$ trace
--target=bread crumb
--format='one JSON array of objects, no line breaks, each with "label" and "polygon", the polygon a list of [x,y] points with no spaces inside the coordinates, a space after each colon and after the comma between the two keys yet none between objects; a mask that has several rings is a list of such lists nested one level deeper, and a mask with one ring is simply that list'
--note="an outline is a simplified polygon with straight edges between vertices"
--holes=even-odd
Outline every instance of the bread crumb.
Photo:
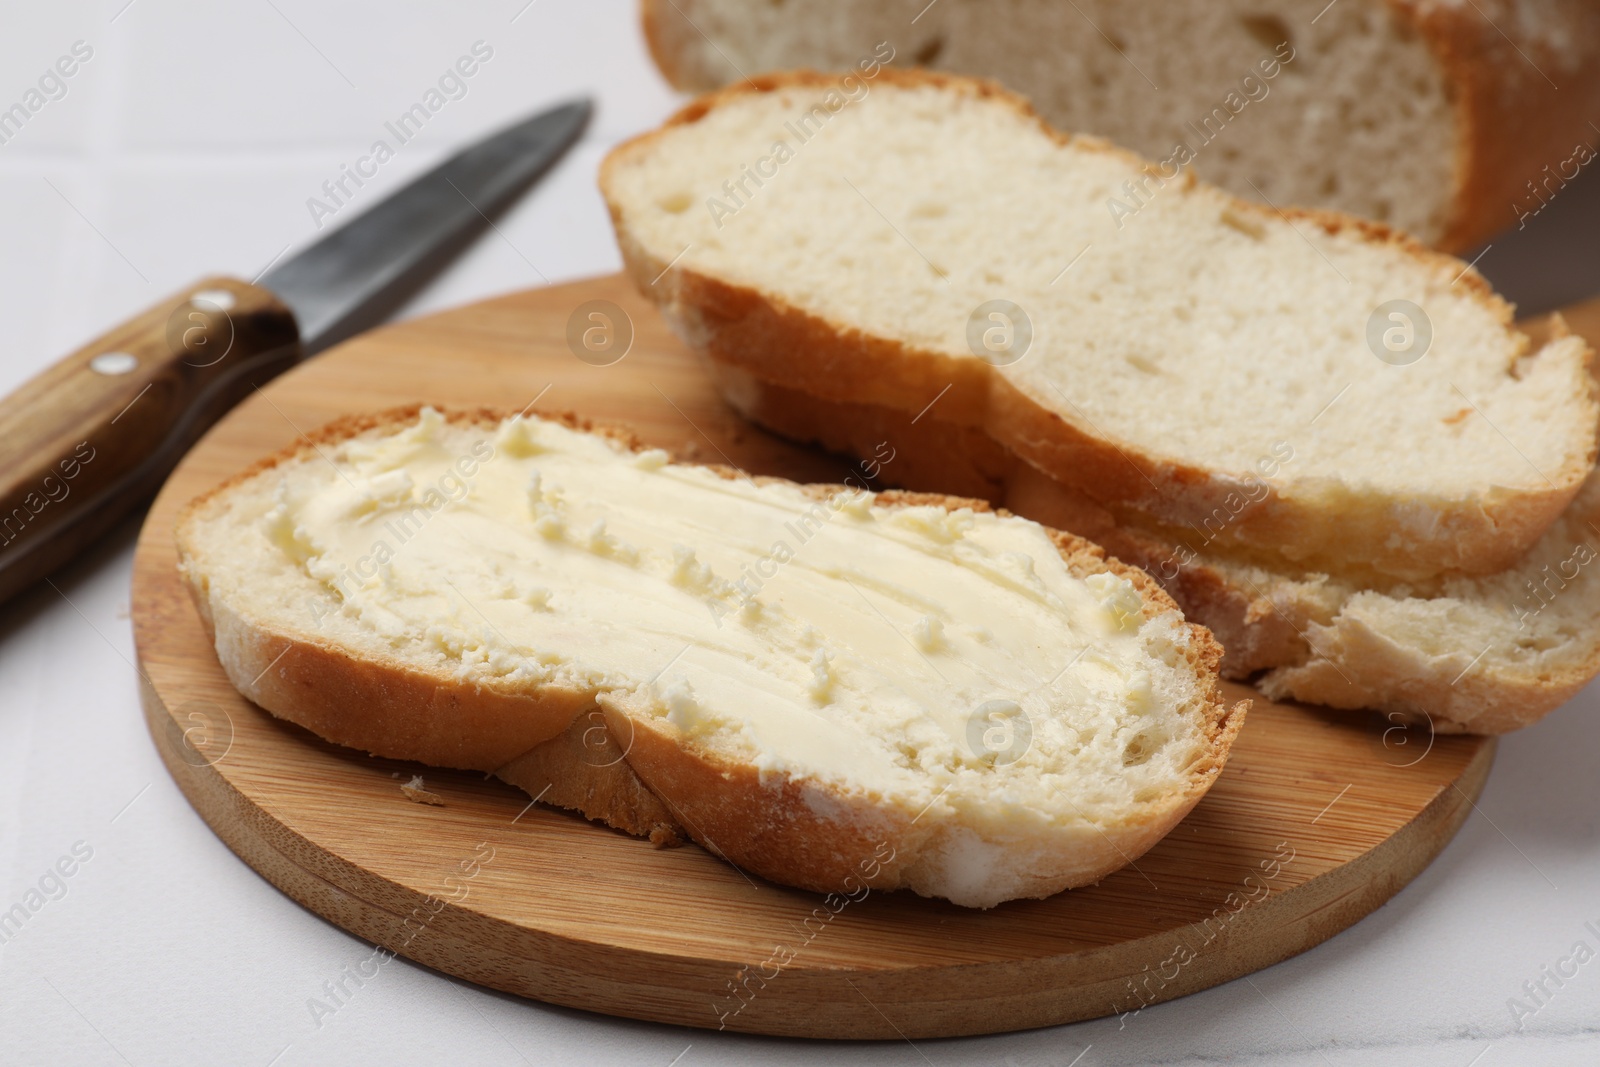
[{"label": "bread crumb", "polygon": [[445,806],[445,801],[441,796],[424,788],[424,781],[421,775],[414,775],[408,783],[403,783],[400,787],[403,794],[412,802],[436,806]]}]

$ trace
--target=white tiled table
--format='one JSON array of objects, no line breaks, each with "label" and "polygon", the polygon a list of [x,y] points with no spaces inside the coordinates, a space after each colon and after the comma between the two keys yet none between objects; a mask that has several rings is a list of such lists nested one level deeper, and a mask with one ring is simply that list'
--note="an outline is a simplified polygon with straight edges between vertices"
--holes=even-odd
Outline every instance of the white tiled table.
[{"label": "white tiled table", "polygon": [[[1376,914],[1315,950],[1242,981],[1147,1011],[1121,1028],[1115,1019],[1022,1034],[965,1040],[829,1045],[738,1037],[600,1017],[501,996],[397,960],[319,1028],[306,1001],[371,948],[292,903],[234,857],[187,805],[157,760],[138,709],[127,609],[132,521],[94,555],[0,611],[0,911],[21,898],[74,844],[93,855],[0,952],[0,1064],[534,1063],[647,1065],[775,1062],[1079,1064],[1593,1065],[1600,1062],[1600,961],[1589,962],[1517,1033],[1506,1001],[1581,938],[1600,951],[1600,854],[1600,691],[1593,689],[1537,727],[1506,740],[1480,809],[1434,865]],[[8,106],[79,39],[94,55],[0,153],[0,389],[8,389],[86,339],[197,276],[218,270],[248,277],[316,231],[306,203],[477,40],[494,49],[461,98],[450,102],[361,192],[356,209],[436,160],[451,146],[559,98],[593,93],[600,108],[584,142],[491,232],[409,305],[407,316],[508,290],[614,270],[620,264],[592,176],[607,146],[662,119],[678,102],[647,60],[631,0],[510,0],[465,4],[236,0],[223,4],[112,0],[72,5],[5,0],[0,12],[0,107]],[[1546,305],[1600,291],[1600,186],[1589,174],[1523,233],[1500,238],[1479,266],[1525,305]]]}]

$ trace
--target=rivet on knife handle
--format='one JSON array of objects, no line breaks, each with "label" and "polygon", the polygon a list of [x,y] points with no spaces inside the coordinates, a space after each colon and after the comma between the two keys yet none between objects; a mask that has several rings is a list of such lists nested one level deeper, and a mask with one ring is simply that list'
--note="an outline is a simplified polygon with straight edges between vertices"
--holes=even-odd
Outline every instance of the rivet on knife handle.
[{"label": "rivet on knife handle", "polygon": [[299,353],[297,326],[289,309],[267,290],[237,279],[207,278],[114,329],[49,368],[0,401],[0,602],[44,577],[114,525],[125,512],[153,492],[186,448],[219,416],[259,383],[292,365]]}]

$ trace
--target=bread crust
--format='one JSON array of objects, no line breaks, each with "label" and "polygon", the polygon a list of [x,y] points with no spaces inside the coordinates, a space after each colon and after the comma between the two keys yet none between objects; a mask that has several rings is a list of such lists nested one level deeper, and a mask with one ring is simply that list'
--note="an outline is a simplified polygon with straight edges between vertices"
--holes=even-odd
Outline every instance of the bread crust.
[{"label": "bread crust", "polygon": [[1280,577],[1254,585],[1238,569],[1222,570],[1209,555],[1190,556],[1157,533],[1123,524],[1102,507],[1005,452],[992,441],[975,445],[964,429],[943,425],[932,415],[911,424],[904,413],[882,406],[824,400],[743,374],[722,381],[724,392],[744,416],[784,436],[856,457],[871,455],[886,442],[894,448],[894,460],[881,466],[886,481],[927,489],[980,484],[988,497],[1052,528],[1066,529],[1092,540],[1120,559],[1143,568],[1171,594],[1190,619],[1208,628],[1226,651],[1219,667],[1224,678],[1256,678],[1270,700],[1297,700],[1342,709],[1379,711],[1439,733],[1501,734],[1527,727],[1566,702],[1600,673],[1600,637],[1590,636],[1579,659],[1552,669],[1465,669],[1475,649],[1451,657],[1428,657],[1395,644],[1371,624],[1360,606],[1363,593],[1318,576]]},{"label": "bread crust", "polygon": [[[1435,248],[1464,254],[1519,220],[1516,206],[1529,200],[1530,162],[1553,165],[1569,156],[1578,140],[1589,140],[1589,122],[1600,109],[1600,12],[1584,0],[1548,0],[1544,5],[1545,33],[1525,32],[1514,0],[1480,0],[1472,5],[1445,4],[1430,0],[1382,0],[1402,25],[1422,37],[1452,98],[1456,149],[1452,165],[1454,177]],[[640,0],[641,23],[650,54],[668,82],[681,91],[700,93],[717,89],[724,81],[704,62],[706,42],[687,20],[692,1]],[[1576,64],[1561,62],[1554,40],[1563,37],[1584,49]]]},{"label": "bread crust", "polygon": [[[1141,854],[1180,821],[1213,783],[1246,716],[1248,701],[1229,706],[1222,697],[1217,670],[1223,651],[1204,628],[1190,623],[1189,662],[1195,671],[1205,744],[1181,790],[1142,809],[1124,826],[1085,825],[1082,834],[1053,834],[1047,844],[1054,866],[1018,870],[1015,884],[1001,896],[962,896],[942,881],[941,869],[921,852],[935,833],[934,820],[919,829],[915,815],[868,798],[834,796],[807,782],[776,774],[764,782],[754,769],[707,750],[660,719],[626,713],[612,695],[551,686],[466,686],[451,674],[422,671],[398,658],[360,658],[327,639],[267,626],[211,592],[192,528],[253,478],[366,432],[401,429],[417,420],[420,404],[338,420],[257,463],[191,502],[176,521],[180,569],[229,679],[248,699],[328,740],[380,756],[494,773],[532,796],[666,846],[691,838],[739,867],[786,884],[835,893],[903,887],[981,907],[1019,896],[1042,896],[1097,880]],[[1078,537],[1051,530],[1051,539],[1074,575],[1111,571],[1132,581],[1142,594],[1147,618],[1178,609],[1170,597],[1142,571],[1106,557],[1102,549]],[[944,495],[890,491],[876,497],[882,506],[936,506],[992,511],[986,501]],[[630,432],[569,415],[545,416],[573,428],[602,434],[637,452],[645,447]],[[443,413],[452,424],[496,426],[504,414],[484,409]],[[861,864],[886,837],[897,855],[864,883]],[[825,500],[846,487],[810,484],[804,491]],[[701,464],[727,478],[748,477],[730,468]]]},{"label": "bread crust", "polygon": [[[1568,159],[1578,141],[1591,142],[1589,123],[1600,109],[1600,9],[1584,0],[1545,0],[1531,16],[1544,21],[1536,31],[1521,17],[1535,6],[1510,0],[1478,0],[1470,7],[1439,3],[1434,0],[1386,0],[1390,8],[1425,40],[1453,93],[1457,147],[1454,188],[1438,248],[1464,253],[1519,220],[1516,205],[1529,201],[1528,180],[1539,177],[1538,167]],[[1575,61],[1564,61],[1560,53],[1562,39],[1582,49]]]},{"label": "bread crust", "polygon": [[[1064,416],[1054,398],[1031,395],[1023,380],[976,361],[922,349],[811,314],[775,295],[710,276],[652,253],[632,232],[612,176],[676,127],[695,122],[726,102],[790,87],[831,85],[830,77],[809,70],[759,76],[693,101],[662,126],[614,148],[602,165],[600,179],[627,269],[642,293],[656,302],[677,334],[713,362],[819,398],[876,404],[916,413],[937,399],[941,419],[982,430],[1031,463],[1131,522],[1186,526],[1203,524],[1220,511],[1230,516],[1219,534],[1227,542],[1335,574],[1352,565],[1411,580],[1447,573],[1491,574],[1522,556],[1565,508],[1595,463],[1597,419],[1562,468],[1527,486],[1498,488],[1464,500],[1405,501],[1406,508],[1429,504],[1430,525],[1395,538],[1394,499],[1340,493],[1340,514],[1332,516],[1316,485],[1299,485],[1290,491],[1239,475],[1225,474],[1106,435],[1085,418]],[[1380,224],[1324,211],[1288,210],[1284,217],[1391,248],[1447,278],[1454,277],[1505,329],[1512,329],[1512,309],[1473,268]],[[1116,155],[1138,168],[1149,164],[1099,139],[1077,137],[1049,128],[1025,100],[991,82],[944,74],[883,70],[878,82],[937,89],[1000,102],[1054,141]],[[1272,221],[1279,212],[1216,192],[1238,213]],[[1580,372],[1576,401],[1599,416],[1593,380]],[[1229,505],[1243,496],[1255,501],[1244,513]],[[1584,344],[1582,358],[1586,367],[1593,354]]]}]

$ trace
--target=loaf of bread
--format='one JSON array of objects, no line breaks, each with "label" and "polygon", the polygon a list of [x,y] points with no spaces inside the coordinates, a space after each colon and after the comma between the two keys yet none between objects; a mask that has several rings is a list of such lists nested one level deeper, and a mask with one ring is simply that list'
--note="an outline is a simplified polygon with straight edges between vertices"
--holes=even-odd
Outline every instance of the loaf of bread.
[{"label": "loaf of bread", "polygon": [[895,463],[882,474],[896,486],[982,497],[1038,521],[1094,540],[1121,560],[1138,565],[1163,584],[1191,620],[1207,626],[1226,649],[1221,666],[1224,677],[1255,680],[1267,697],[1387,713],[1391,722],[1413,722],[1425,731],[1500,734],[1526,727],[1562,705],[1600,673],[1600,471],[1591,475],[1567,510],[1523,558],[1500,574],[1409,583],[1386,580],[1366,584],[1311,571],[1261,565],[1217,549],[1204,528],[1159,533],[1119,523],[1103,507],[1047,477],[979,432],[928,416],[918,419],[885,407],[823,400],[723,368],[723,391],[749,419],[787,436],[864,457],[887,444],[895,450]]},{"label": "loaf of bread", "polygon": [[1439,248],[1459,253],[1539,212],[1595,155],[1600,136],[1589,124],[1600,114],[1600,8],[1590,0],[1475,0],[1471,3],[1391,0],[1298,4],[1257,0],[1074,0],[904,0],[887,3],[823,0],[753,3],[740,0],[642,0],[645,34],[662,72],[679,89],[703,92],[769,71],[799,67],[872,72],[885,63],[995,78],[1026,96],[1059,128],[1101,135],[1159,161],[1181,154],[1198,175],[1250,200],[1344,211],[1398,227]]},{"label": "loaf of bread", "polygon": [[[975,428],[1133,526],[1209,529],[1217,546],[1264,563],[1349,577],[1422,581],[1451,573],[1492,574],[1521,559],[1567,505],[1594,465],[1597,416],[1588,345],[1571,335],[1535,347],[1511,323],[1511,310],[1469,266],[1377,226],[1326,213],[1276,213],[1182,176],[1164,184],[1160,170],[1102,142],[1053,132],[1017,96],[972,79],[882,71],[860,100],[843,100],[838,77],[801,73],[763,77],[694,102],[664,127],[615,149],[600,176],[628,269],[680,335],[713,363],[825,400],[872,404]],[[1142,210],[1124,225],[1106,214],[1105,199],[1133,186],[1150,192]]]},{"label": "loaf of bread", "polygon": [[798,484],[686,463],[580,421],[407,410],[345,421],[239,475],[189,506],[177,529],[181,568],[228,676],[247,698],[327,739],[383,756],[496,772],[540,798],[665,844],[685,835],[747,871],[802,888],[839,892],[903,887],[978,908],[1093,882],[1145,852],[1197,802],[1218,775],[1246,708],[1222,701],[1216,670],[1222,650],[1143,573],[1106,558],[1096,546],[969,500]]}]

